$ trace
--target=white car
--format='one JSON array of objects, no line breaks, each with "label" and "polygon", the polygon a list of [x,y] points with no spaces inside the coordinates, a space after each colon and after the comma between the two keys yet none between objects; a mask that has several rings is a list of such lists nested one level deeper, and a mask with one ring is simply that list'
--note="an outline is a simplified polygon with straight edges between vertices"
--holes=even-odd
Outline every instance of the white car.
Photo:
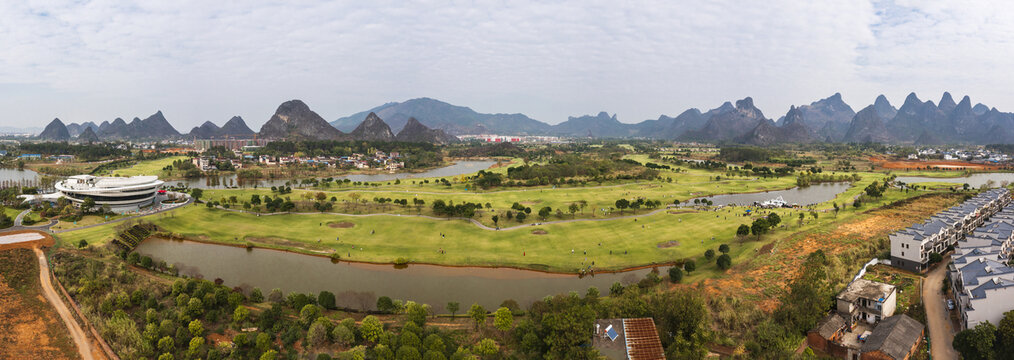
[{"label": "white car", "polygon": [[946,302],[948,310],[954,310],[955,306],[955,304],[953,300],[952,299],[948,299]]}]

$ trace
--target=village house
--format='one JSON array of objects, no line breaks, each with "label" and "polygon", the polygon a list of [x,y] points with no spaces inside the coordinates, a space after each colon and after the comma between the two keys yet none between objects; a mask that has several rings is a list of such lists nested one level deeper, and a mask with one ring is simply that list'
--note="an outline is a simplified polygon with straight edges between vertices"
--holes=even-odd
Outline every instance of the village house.
[{"label": "village house", "polygon": [[600,319],[595,321],[595,330],[592,340],[592,347],[596,349],[602,357],[612,360],[662,360],[666,359],[663,348],[652,318],[632,318],[630,319]]},{"label": "village house", "polygon": [[836,309],[819,322],[816,327],[807,333],[807,341],[810,347],[832,356],[845,359],[906,359],[915,352],[922,337],[924,325],[906,315],[895,315],[897,296],[897,289],[893,285],[862,279],[857,279],[851,283],[836,298]]}]

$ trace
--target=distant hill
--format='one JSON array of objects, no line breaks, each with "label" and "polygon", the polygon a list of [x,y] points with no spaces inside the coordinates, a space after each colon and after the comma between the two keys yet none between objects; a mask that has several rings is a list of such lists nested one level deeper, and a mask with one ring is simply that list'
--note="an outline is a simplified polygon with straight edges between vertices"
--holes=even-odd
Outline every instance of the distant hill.
[{"label": "distant hill", "polygon": [[69,140],[71,136],[68,131],[66,126],[64,124],[59,118],[55,118],[49,123],[39,135],[39,138],[43,140],[62,141]]},{"label": "distant hill", "polygon": [[699,141],[731,141],[735,139],[741,139],[758,126],[761,121],[767,120],[759,109],[754,106],[752,98],[748,97],[741,100],[736,101],[735,109],[731,111],[725,112],[712,116],[704,125],[701,129],[688,131],[679,137],[683,138],[681,139]]},{"label": "distant hill", "polygon": [[803,111],[799,108],[791,106],[789,112],[783,117],[781,126],[776,125],[775,122],[766,119],[759,121],[757,125],[748,133],[737,140],[737,142],[755,145],[771,145],[781,143],[808,143],[817,141],[816,135],[812,129],[807,126],[803,119],[804,118]]},{"label": "distant hill", "polygon": [[200,126],[194,128],[186,135],[189,137],[199,139],[226,138],[224,137],[239,138],[250,138],[256,133],[248,127],[243,119],[238,116],[234,116],[221,127],[219,127],[208,120]]},{"label": "distant hill", "polygon": [[431,129],[427,127],[414,118],[409,118],[405,125],[395,138],[397,141],[410,142],[423,142],[441,144],[451,143],[459,140],[455,137],[447,134],[441,129]]},{"label": "distant hill", "polygon": [[334,140],[344,138],[345,134],[332,126],[300,100],[291,100],[283,103],[278,107],[275,113],[261,128],[259,132],[260,136],[266,138],[306,139],[313,140]]},{"label": "distant hill", "polygon": [[86,126],[82,132],[76,138],[79,143],[90,143],[99,142],[100,140],[95,132],[92,127],[88,127]]},{"label": "distant hill", "polygon": [[[840,93],[836,93],[829,97],[813,102],[808,105],[802,105],[798,107],[803,124],[808,128],[814,130],[814,135],[820,139],[830,138],[835,140],[839,140],[843,137],[849,126],[850,121],[855,116],[855,111],[847,104],[843,101]],[[783,120],[779,120],[779,126]]]},{"label": "distant hill", "polygon": [[405,125],[409,118],[415,118],[421,123],[432,129],[440,129],[450,134],[506,133],[515,134],[547,134],[551,125],[530,118],[522,114],[489,114],[479,113],[467,107],[457,106],[429,98],[418,98],[405,101],[400,103],[396,102],[387,103],[377,107],[341,118],[331,122],[334,127],[347,132],[352,130],[371,112],[384,119],[394,132],[399,132]]},{"label": "distant hill", "polygon": [[97,126],[91,122],[80,124],[72,124],[72,127],[80,134],[86,128],[91,128],[102,140],[155,140],[177,138],[181,135],[166,119],[160,110],[143,120],[136,117],[129,123],[125,122],[122,118],[117,118],[112,123],[105,121]]},{"label": "distant hill", "polygon": [[80,135],[86,128],[92,128],[93,132],[99,130],[98,126],[93,122],[86,122],[81,124],[71,123],[66,125],[69,133],[72,137],[76,137]]},{"label": "distant hill", "polygon": [[843,138],[843,141],[850,142],[864,143],[869,142],[884,143],[892,140],[884,124],[883,120],[876,109],[874,105],[870,105],[855,115],[850,124],[848,131]]},{"label": "distant hill", "polygon": [[359,140],[384,141],[389,141],[394,140],[394,135],[388,125],[378,116],[372,112],[367,115],[367,116],[349,135],[352,139]]}]

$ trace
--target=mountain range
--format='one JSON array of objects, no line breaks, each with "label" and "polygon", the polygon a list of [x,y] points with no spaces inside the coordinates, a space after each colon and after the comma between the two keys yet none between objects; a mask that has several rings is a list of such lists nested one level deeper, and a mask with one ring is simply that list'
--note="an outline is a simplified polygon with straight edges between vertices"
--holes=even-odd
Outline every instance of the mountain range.
[{"label": "mountain range", "polygon": [[470,134],[543,135],[569,137],[623,138],[646,138],[687,141],[719,142],[767,145],[783,143],[838,142],[868,142],[926,144],[962,143],[1014,143],[1014,114],[1006,113],[980,103],[973,105],[968,95],[956,102],[946,91],[938,103],[920,100],[915,93],[908,95],[900,108],[896,108],[882,95],[856,113],[843,99],[840,93],[804,105],[790,106],[788,112],[774,120],[767,118],[750,97],[723,104],[707,111],[690,108],[673,117],[665,115],[635,123],[625,123],[607,112],[573,117],[553,126],[521,114],[486,114],[430,98],[420,98],[388,103],[328,122],[299,99],[284,102],[256,134],[238,117],[234,117],[220,127],[208,121],[184,135],[179,134],[159,111],[143,120],[135,118],[129,123],[119,118],[96,125],[92,122],[64,124],[56,118],[40,135],[40,139],[67,140],[80,136],[88,128],[101,140],[133,140],[183,138],[259,137],[263,138],[424,141],[442,143],[456,140],[451,134]]}]

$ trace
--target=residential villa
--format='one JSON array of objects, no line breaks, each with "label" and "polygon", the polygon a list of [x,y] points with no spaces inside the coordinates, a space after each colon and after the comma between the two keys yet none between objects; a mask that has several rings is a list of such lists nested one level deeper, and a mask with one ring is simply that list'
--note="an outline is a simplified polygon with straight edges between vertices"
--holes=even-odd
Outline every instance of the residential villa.
[{"label": "residential villa", "polygon": [[950,247],[955,245],[983,223],[988,218],[1010,203],[1011,197],[1009,190],[1000,188],[988,190],[962,203],[936,214],[926,221],[897,232],[889,236],[891,244],[891,262],[893,266],[915,272],[920,272],[928,269],[930,253],[942,254]]},{"label": "residential villa", "polygon": [[986,222],[957,244],[949,268],[949,277],[963,329],[973,328],[981,322],[988,321],[994,324],[998,324],[1004,313],[1014,309],[1014,268],[1009,266],[1014,245],[1014,205],[1010,205],[994,215]]}]

